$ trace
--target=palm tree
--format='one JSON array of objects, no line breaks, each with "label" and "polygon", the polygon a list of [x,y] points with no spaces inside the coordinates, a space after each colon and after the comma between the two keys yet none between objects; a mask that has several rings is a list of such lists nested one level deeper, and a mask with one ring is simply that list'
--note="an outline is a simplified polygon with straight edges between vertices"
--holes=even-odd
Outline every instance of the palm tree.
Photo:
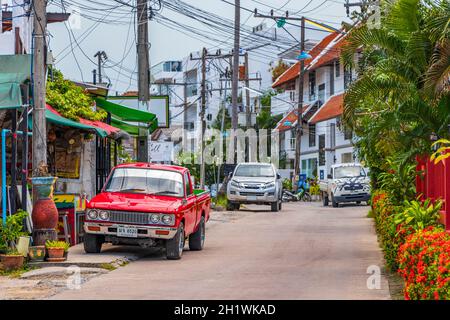
[{"label": "palm tree", "polygon": [[[344,122],[355,130],[360,139],[359,143],[363,158],[368,156],[381,159],[398,152],[404,152],[410,160],[415,154],[429,151],[430,135],[434,133],[443,137],[448,137],[448,125],[450,121],[450,100],[449,96],[450,82],[450,6],[448,0],[385,0],[380,3],[385,14],[381,18],[381,27],[372,29],[366,22],[362,22],[349,33],[342,57],[345,66],[357,69],[359,78],[351,84],[344,98]],[[354,59],[355,53],[360,53],[361,57],[357,66]]]}]

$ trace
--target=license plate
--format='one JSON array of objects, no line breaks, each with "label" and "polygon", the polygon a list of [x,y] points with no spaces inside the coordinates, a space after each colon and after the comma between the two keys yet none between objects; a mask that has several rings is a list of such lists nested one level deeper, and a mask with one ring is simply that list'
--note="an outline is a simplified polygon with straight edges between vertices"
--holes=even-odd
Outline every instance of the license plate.
[{"label": "license plate", "polygon": [[117,232],[117,236],[122,237],[128,237],[137,238],[138,233],[137,232],[137,228],[133,227],[118,227]]},{"label": "license plate", "polygon": [[257,197],[255,196],[249,196],[248,195],[247,200],[252,201],[256,201],[257,199]]}]

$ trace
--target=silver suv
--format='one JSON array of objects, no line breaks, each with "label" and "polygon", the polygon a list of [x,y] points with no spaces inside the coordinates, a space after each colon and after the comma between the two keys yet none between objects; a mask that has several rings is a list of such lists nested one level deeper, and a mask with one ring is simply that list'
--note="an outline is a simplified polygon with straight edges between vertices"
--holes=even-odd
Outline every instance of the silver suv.
[{"label": "silver suv", "polygon": [[271,205],[271,210],[275,212],[281,210],[282,184],[281,177],[273,164],[261,163],[242,163],[237,165],[234,171],[230,176],[227,188],[228,210],[235,210],[239,209],[240,204],[248,204]]}]

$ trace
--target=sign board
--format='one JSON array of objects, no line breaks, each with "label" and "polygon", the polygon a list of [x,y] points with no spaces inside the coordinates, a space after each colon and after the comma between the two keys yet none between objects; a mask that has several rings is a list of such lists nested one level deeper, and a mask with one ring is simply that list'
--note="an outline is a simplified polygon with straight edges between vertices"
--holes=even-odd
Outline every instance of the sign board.
[{"label": "sign board", "polygon": [[[165,96],[151,96],[150,101],[149,110],[141,110],[143,111],[147,111],[156,115],[158,120],[158,128],[169,128],[169,96]],[[139,109],[139,104],[137,96],[109,96],[108,99],[110,101],[130,108]]]},{"label": "sign board", "polygon": [[149,162],[172,162],[174,159],[174,145],[172,141],[168,142],[164,142],[150,141],[149,144]]},{"label": "sign board", "polygon": [[[238,124],[242,126],[246,126],[247,116],[246,112],[241,112],[239,113],[238,114]],[[250,116],[250,124],[251,126],[255,126],[256,124],[256,113],[252,112]]]}]

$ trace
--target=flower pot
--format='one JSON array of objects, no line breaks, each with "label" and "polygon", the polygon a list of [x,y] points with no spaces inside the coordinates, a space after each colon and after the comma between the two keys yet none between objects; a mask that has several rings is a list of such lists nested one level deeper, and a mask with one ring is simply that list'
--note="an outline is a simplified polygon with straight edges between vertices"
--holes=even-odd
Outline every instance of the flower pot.
[{"label": "flower pot", "polygon": [[10,270],[14,270],[18,269],[22,267],[24,262],[24,256],[22,255],[14,255],[2,254],[0,257],[1,268],[8,271]]},{"label": "flower pot", "polygon": [[34,207],[33,205],[32,217],[33,225],[35,229],[53,229],[57,227],[58,217],[58,212],[55,204],[52,199],[53,195],[54,184],[57,178],[55,177],[35,177],[31,178],[31,182],[35,191],[37,197]]},{"label": "flower pot", "polygon": [[45,246],[33,246],[29,248],[29,250],[28,254],[31,261],[44,261],[46,253]]},{"label": "flower pot", "polygon": [[47,248],[47,250],[48,256],[47,261],[57,262],[58,261],[65,261],[66,259],[66,257],[64,257],[64,248]]}]

